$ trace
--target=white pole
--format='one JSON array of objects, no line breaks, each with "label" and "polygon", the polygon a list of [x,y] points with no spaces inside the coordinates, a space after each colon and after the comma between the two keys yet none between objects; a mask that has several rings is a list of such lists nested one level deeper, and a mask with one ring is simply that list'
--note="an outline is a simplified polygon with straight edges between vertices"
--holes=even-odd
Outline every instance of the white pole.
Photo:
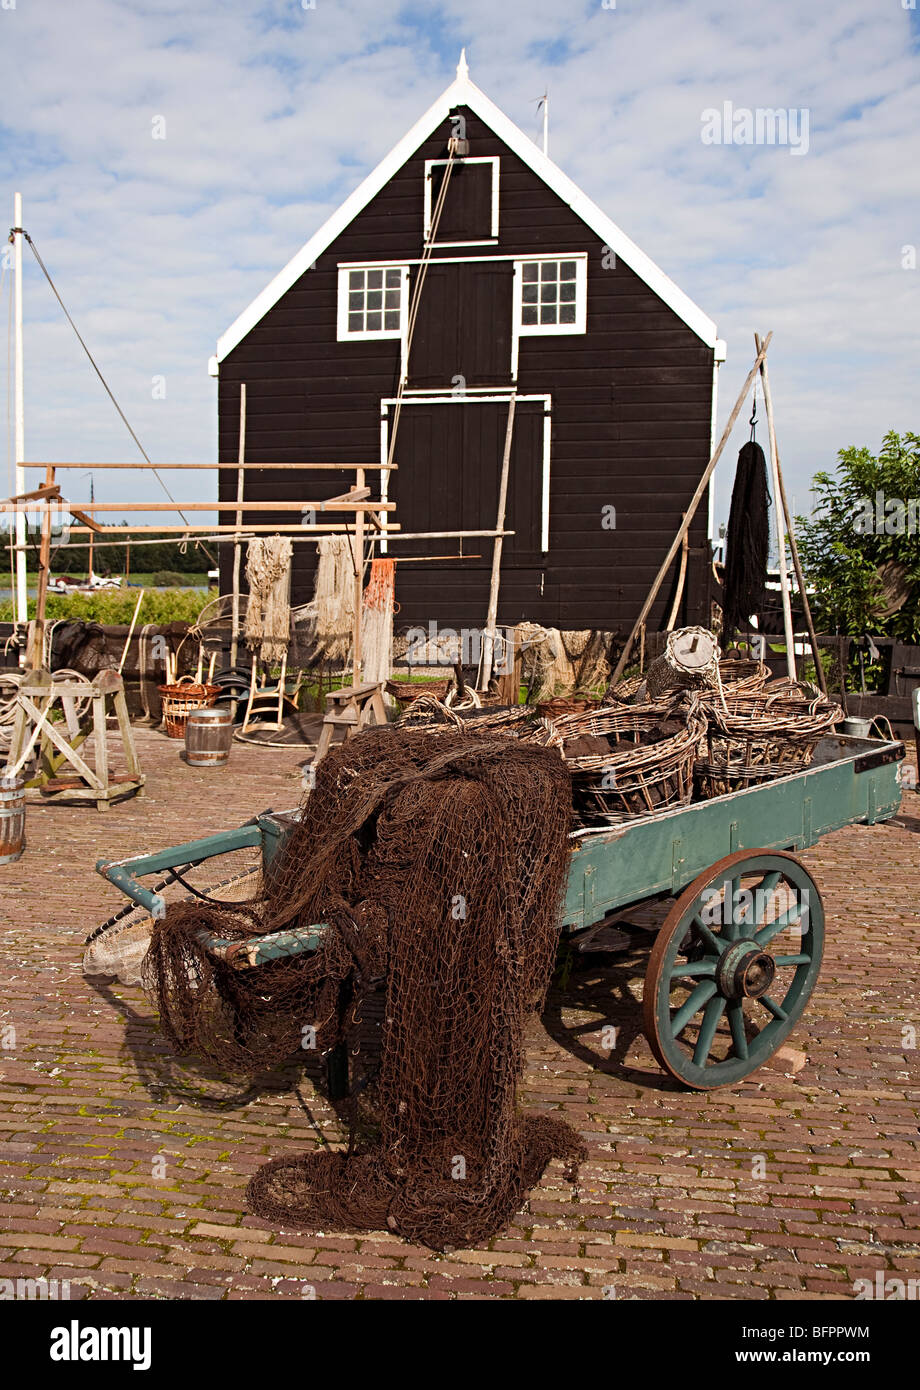
[{"label": "white pole", "polygon": [[[14,365],[15,387],[14,404],[15,426],[15,485],[17,495],[26,492],[25,470],[23,466],[25,455],[24,430],[23,312],[22,277],[22,194],[14,193],[14,256],[15,284],[14,319]],[[17,622],[25,625],[27,621],[26,520],[23,510],[16,513],[16,571],[17,585],[16,606]],[[25,648],[21,654],[21,663],[25,662]]]},{"label": "white pole", "polygon": [[548,157],[548,92],[545,92],[543,100],[543,154]]},{"label": "white pole", "polygon": [[[792,623],[790,589],[786,560],[786,539],[774,420],[765,359],[762,359],[760,368],[764,389],[764,398],[767,418],[771,465],[772,490],[778,553],[781,593],[787,654],[787,674],[792,681],[797,679],[794,632]],[[755,346],[759,356],[761,341],[759,335],[755,334]],[[816,653],[815,660],[820,660]]]}]

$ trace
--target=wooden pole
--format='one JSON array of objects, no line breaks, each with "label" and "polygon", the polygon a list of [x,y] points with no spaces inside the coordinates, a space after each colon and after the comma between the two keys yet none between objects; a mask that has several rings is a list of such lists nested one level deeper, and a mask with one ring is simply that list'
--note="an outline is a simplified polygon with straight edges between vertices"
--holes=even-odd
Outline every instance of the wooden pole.
[{"label": "wooden pole", "polygon": [[[27,664],[34,669],[44,668],[44,637],[47,593],[50,570],[51,528],[51,517],[50,502],[45,504],[42,525],[36,607],[36,616]],[[46,471],[45,486],[54,486],[54,469],[50,465]]]},{"label": "wooden pole", "polygon": [[[794,523],[789,508],[780,461],[777,453],[776,458],[776,472],[779,486],[779,490],[796,578],[815,664],[817,684],[822,691],[827,696],[827,682],[820,656],[820,649],[818,644],[794,531]],[[766,361],[761,369],[765,402],[769,420],[772,416],[772,400]],[[755,342],[759,341],[755,334]]]},{"label": "wooden pole", "polygon": [[[15,485],[17,494],[25,492],[24,393],[23,320],[22,198],[20,193],[14,193],[14,230],[13,235],[15,280],[14,301],[14,351]],[[16,577],[15,612],[17,625],[25,625],[28,621],[28,600],[26,534],[26,519],[24,511],[18,509],[16,516]],[[21,650],[20,665],[26,660],[26,652]]]},{"label": "wooden pole", "polygon": [[246,384],[241,382],[240,393],[240,414],[238,460],[236,524],[237,531],[233,555],[230,667],[235,668],[238,654],[241,546],[239,532],[242,522],[242,504],[244,492],[244,472],[246,420]]},{"label": "wooden pole", "polygon": [[130,644],[134,631],[143,598],[145,593],[145,589],[141,589],[136,605],[120,662],[118,668],[118,674],[121,675],[127,656]]},{"label": "wooden pole", "polygon": [[671,632],[674,627],[682,598],[685,584],[689,549],[689,539],[688,534],[685,530],[681,548],[681,559],[678,580],[671,612],[666,625],[666,631]]},{"label": "wooden pole", "polygon": [[[353,685],[357,687],[361,682],[362,654],[361,632],[363,605],[364,545],[364,508],[356,511],[355,540],[354,616],[353,637]],[[356,468],[355,489],[362,489],[365,485],[363,468]]]},{"label": "wooden pole", "polygon": [[[786,546],[779,478],[779,467],[771,396],[768,390],[768,377],[765,361],[761,361],[760,371],[763,381],[771,460],[771,469],[781,591],[787,659],[787,674],[791,680],[796,680],[795,642],[791,611],[791,601],[786,560]],[[755,332],[755,345],[759,353],[760,338]]]},{"label": "wooden pole", "polygon": [[480,690],[487,691],[492,671],[496,630],[497,614],[504,527],[510,466],[510,459],[516,404],[516,393],[510,399],[503,453],[496,525],[496,534],[494,538],[487,619],[483,638],[479,685]]},{"label": "wooden pole", "polygon": [[[94,536],[92,530],[90,533],[88,563],[88,581],[91,586],[93,575],[93,554]],[[91,480],[90,485],[90,503],[94,502],[94,481],[91,473],[90,476]]]},{"label": "wooden pole", "polygon": [[765,338],[732,411],[716,449],[711,457],[687,509],[680,527],[657,575],[640,613],[636,620],[608,685],[608,690],[618,683],[624,670],[637,635],[645,622],[670,567],[681,545],[718,462],[731,434],[733,427],[768,349],[772,336],[772,331]]}]

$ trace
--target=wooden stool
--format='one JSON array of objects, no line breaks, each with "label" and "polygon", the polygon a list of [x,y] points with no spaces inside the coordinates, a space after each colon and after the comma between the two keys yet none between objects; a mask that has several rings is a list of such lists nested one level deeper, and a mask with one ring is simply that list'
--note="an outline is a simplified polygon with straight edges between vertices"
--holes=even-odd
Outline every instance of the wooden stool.
[{"label": "wooden stool", "polygon": [[[92,682],[81,676],[55,682],[47,670],[28,671],[18,692],[12,739],[6,773],[16,774],[37,746],[38,762],[37,773],[26,782],[26,789],[38,792],[43,799],[64,797],[96,802],[97,810],[107,810],[110,802],[133,791],[142,796],[145,778],[140,769],[128,715],[122,678],[113,670],[101,671]],[[106,700],[111,699],[122,742],[128,773],[114,776],[110,773],[106,723]],[[94,733],[94,768],[90,767],[77,750]],[[76,713],[79,702],[88,700],[92,711],[79,720]],[[63,721],[52,722],[50,715],[59,700]],[[68,763],[74,775],[61,777],[57,774]]]},{"label": "wooden stool", "polygon": [[382,696],[382,685],[378,683],[363,683],[356,686],[346,686],[328,693],[325,698],[327,708],[313,766],[318,764],[329,750],[335,728],[344,728],[346,739],[372,724],[383,725],[387,723],[386,711]]}]

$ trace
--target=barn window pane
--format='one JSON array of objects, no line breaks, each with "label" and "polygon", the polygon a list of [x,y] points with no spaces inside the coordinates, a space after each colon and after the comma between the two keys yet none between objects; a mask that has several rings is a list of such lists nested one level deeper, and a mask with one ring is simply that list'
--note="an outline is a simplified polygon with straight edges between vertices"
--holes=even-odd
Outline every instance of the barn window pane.
[{"label": "barn window pane", "polygon": [[570,328],[584,323],[584,280],[579,278],[579,263],[576,259],[554,260],[521,262],[521,303],[519,324],[521,328],[556,330],[563,326]]},{"label": "barn window pane", "polygon": [[398,336],[403,328],[405,268],[393,268],[349,270],[343,288],[347,283],[347,299],[345,305],[345,330],[349,335],[380,334]]}]

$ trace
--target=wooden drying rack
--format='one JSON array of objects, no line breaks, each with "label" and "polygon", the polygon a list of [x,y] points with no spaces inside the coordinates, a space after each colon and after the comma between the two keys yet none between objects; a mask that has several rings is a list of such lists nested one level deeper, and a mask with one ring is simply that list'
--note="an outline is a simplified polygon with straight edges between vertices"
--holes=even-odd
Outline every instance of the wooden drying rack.
[{"label": "wooden drying rack", "polygon": [[[94,471],[98,469],[142,471],[217,471],[233,467],[225,463],[181,464],[36,462],[22,464],[23,468],[45,469],[44,485],[0,503],[0,513],[18,511],[26,501],[38,504],[43,510],[38,591],[29,665],[41,665],[50,567],[52,506],[63,507],[82,524],[69,528],[73,534],[131,535],[141,533],[233,536],[238,548],[244,535],[294,533],[305,539],[320,534],[354,534],[355,571],[354,681],[360,682],[360,623],[365,531],[368,515],[375,530],[383,537],[399,530],[398,524],[388,524],[388,514],[395,511],[395,503],[371,498],[364,474],[394,472],[396,464],[310,463],[268,463],[246,462],[241,458],[238,464],[238,501],[146,503],[89,503],[78,509],[62,498],[56,473],[63,470]],[[354,472],[355,480],[347,493],[325,500],[247,502],[243,495],[244,473],[278,469],[293,472]],[[233,524],[131,525],[100,526],[95,518],[100,513],[162,512],[185,513],[235,512]],[[243,524],[243,513],[298,513],[297,523]],[[344,520],[325,522],[303,520],[303,513],[312,511],[315,515],[338,514]],[[345,519],[354,517],[353,532]],[[238,562],[233,571],[238,587]],[[233,631],[234,648],[239,633]]]},{"label": "wooden drying rack", "polygon": [[[0,513],[17,511],[25,502],[37,504],[43,512],[36,614],[28,664],[41,667],[50,565],[52,507],[63,508],[81,524],[69,528],[71,534],[112,536],[151,533],[193,537],[200,535],[234,538],[235,561],[234,566],[235,592],[238,596],[238,551],[243,539],[260,534],[288,534],[292,540],[311,540],[324,533],[354,536],[355,618],[353,633],[353,680],[356,687],[361,682],[361,640],[360,623],[365,564],[364,548],[368,525],[379,539],[462,539],[513,535],[507,529],[418,532],[401,536],[399,524],[389,518],[396,509],[395,503],[371,497],[365,474],[387,474],[398,470],[397,463],[277,463],[240,461],[236,466],[238,477],[237,501],[146,503],[87,503],[78,508],[62,497],[56,473],[67,470],[189,471],[233,470],[233,463],[185,463],[152,465],[145,463],[27,462],[22,468],[45,470],[44,484],[0,503]],[[355,474],[348,493],[320,501],[292,501],[250,502],[243,497],[244,474],[265,471],[298,472],[342,472]],[[199,512],[236,513],[231,524],[101,525],[94,519],[101,513],[160,512],[188,513]],[[268,524],[243,524],[243,513],[298,513],[296,521]],[[235,654],[238,626],[238,600],[234,607],[232,645]],[[314,511],[316,518],[329,514],[330,521],[303,522],[303,512]]]}]

